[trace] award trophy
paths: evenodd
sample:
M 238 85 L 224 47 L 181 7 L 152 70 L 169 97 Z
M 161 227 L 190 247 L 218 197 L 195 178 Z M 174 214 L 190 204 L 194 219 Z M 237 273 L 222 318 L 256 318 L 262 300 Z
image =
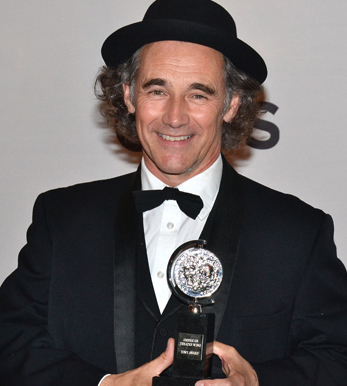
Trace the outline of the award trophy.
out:
M 206 359 L 206 346 L 214 341 L 214 314 L 202 314 L 202 305 L 214 304 L 214 300 L 210 297 L 219 287 L 222 281 L 223 273 L 221 262 L 213 253 L 204 248 L 207 244 L 205 240 L 194 240 L 183 244 L 175 250 L 168 263 L 167 276 L 169 285 L 173 293 L 182 301 L 188 304 L 188 309 L 177 314 L 175 338 L 175 350 L 173 368 L 173 376 L 161 376 L 153 378 L 153 386 L 171 385 L 176 386 L 194 386 L 196 381 L 211 377 L 210 361 Z

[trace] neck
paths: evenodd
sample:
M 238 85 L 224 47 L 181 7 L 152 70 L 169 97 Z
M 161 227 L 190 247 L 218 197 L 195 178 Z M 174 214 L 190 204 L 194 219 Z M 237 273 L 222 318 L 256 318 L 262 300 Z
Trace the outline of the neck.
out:
M 156 166 L 153 162 L 148 161 L 147 157 L 144 157 L 144 161 L 146 166 L 151 173 L 160 180 L 167 186 L 174 187 L 178 186 L 184 182 L 201 173 L 208 169 L 218 158 L 219 154 L 209 162 L 199 166 L 191 170 L 188 170 L 182 173 L 176 174 L 172 174 L 164 172 L 158 168 Z

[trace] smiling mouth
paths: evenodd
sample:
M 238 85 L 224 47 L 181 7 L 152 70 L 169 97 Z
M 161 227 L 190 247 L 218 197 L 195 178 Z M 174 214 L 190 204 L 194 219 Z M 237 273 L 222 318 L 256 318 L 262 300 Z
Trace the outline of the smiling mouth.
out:
M 171 136 L 167 135 L 164 135 L 159 133 L 159 136 L 165 140 L 173 142 L 175 142 L 187 140 L 192 137 L 192 135 L 176 137 Z

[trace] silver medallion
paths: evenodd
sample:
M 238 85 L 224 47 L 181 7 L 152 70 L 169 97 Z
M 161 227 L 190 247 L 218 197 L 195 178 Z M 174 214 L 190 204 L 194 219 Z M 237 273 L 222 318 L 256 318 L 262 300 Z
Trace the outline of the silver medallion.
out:
M 168 273 L 169 283 L 174 292 L 180 292 L 181 297 L 185 295 L 188 297 L 187 301 L 195 299 L 207 298 L 217 291 L 223 279 L 223 271 L 221 262 L 215 254 L 204 248 L 206 242 L 202 240 L 196 240 L 183 245 L 172 255 L 168 269 Z

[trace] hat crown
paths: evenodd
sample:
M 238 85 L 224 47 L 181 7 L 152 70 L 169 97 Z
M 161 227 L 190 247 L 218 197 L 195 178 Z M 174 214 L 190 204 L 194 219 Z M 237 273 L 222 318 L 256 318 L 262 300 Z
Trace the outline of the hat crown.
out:
M 266 79 L 267 73 L 266 64 L 257 52 L 237 37 L 235 22 L 230 14 L 223 7 L 211 0 L 156 0 L 149 7 L 142 21 L 122 27 L 109 36 L 104 43 L 102 49 L 102 55 L 108 67 L 116 67 L 127 60 L 140 48 L 144 45 L 160 41 L 180 41 L 203 45 L 219 51 L 233 63 L 235 67 L 243 71 L 261 83 Z
M 156 0 L 148 9 L 143 19 L 144 23 L 167 19 L 200 24 L 217 30 L 221 30 L 237 37 L 236 26 L 234 21 L 230 14 L 220 5 L 210 0 Z

